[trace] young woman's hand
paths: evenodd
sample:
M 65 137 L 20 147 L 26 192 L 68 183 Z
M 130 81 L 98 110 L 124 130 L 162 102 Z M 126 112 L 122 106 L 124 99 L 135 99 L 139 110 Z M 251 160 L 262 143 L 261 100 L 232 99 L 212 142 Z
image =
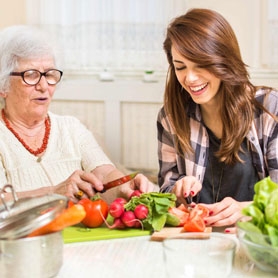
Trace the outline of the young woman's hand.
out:
M 174 186 L 172 190 L 172 194 L 173 192 L 177 197 L 177 201 L 180 205 L 181 204 L 187 205 L 186 197 L 192 197 L 194 196 L 201 190 L 202 186 L 201 182 L 195 177 L 193 176 L 185 176 L 177 181 Z
M 243 208 L 249 204 L 251 202 L 240 202 L 230 197 L 225 197 L 222 201 L 212 204 L 201 204 L 203 205 L 209 209 L 209 215 L 205 220 L 207 226 L 220 227 L 228 227 L 224 230 L 227 232 L 233 232 L 235 231 L 234 227 L 237 221 L 238 220 L 243 216 L 241 212 Z

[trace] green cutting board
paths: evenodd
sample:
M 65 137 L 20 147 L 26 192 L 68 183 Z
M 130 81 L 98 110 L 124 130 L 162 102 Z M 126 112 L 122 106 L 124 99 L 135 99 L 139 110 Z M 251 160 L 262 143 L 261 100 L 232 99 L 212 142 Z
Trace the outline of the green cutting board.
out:
M 87 241 L 100 240 L 120 238 L 151 235 L 151 231 L 147 230 L 143 230 L 132 228 L 134 229 L 124 229 L 120 230 L 118 229 L 110 229 L 106 227 L 92 228 L 87 228 L 82 225 L 75 225 L 77 226 L 73 226 L 65 228 L 62 233 L 64 242 L 65 243 L 83 242 Z

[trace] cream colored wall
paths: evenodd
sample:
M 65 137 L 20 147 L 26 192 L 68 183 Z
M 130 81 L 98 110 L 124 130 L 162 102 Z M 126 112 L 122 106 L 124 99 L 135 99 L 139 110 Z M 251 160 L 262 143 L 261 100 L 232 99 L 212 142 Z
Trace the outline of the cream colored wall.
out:
M 265 4 L 265 0 L 235 0 L 231 1 L 227 0 L 222 1 L 220 0 L 187 0 L 188 8 L 198 8 L 196 7 L 213 9 L 217 11 L 223 15 L 228 21 L 231 25 L 235 32 L 240 46 L 242 56 L 244 61 L 253 69 L 262 68 L 263 64 L 261 60 L 262 51 L 261 46 L 262 48 L 261 28 L 264 26 L 262 21 L 265 17 L 262 10 Z
M 0 0 L 0 29 L 10 25 L 21 24 L 25 24 L 26 22 L 25 1 L 26 0 Z

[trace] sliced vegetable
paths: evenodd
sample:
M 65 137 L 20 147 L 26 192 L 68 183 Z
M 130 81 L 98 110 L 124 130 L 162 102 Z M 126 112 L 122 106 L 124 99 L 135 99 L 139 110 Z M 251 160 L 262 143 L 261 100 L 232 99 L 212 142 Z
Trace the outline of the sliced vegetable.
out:
M 206 228 L 205 221 L 204 223 L 204 218 L 208 216 L 209 214 L 209 209 L 203 206 L 203 205 L 198 204 L 193 208 L 192 208 L 184 225 L 184 227 L 185 231 L 190 232 L 204 232 Z
M 193 208 L 191 209 L 190 213 L 190 217 L 192 217 L 196 215 L 200 216 L 202 218 L 208 217 L 209 215 L 209 209 L 204 206 L 200 204 L 198 204 Z
M 169 214 L 173 215 L 177 218 L 179 219 L 179 223 L 176 225 L 174 226 L 183 226 L 186 222 L 189 216 L 189 211 L 187 212 L 183 210 L 178 207 L 179 208 L 173 207 L 172 206 L 169 210 Z
M 167 213 L 166 216 L 166 225 L 168 226 L 172 226 L 176 227 L 181 226 L 181 221 L 179 217 L 171 213 Z
M 194 215 L 193 217 L 189 217 L 185 224 L 184 225 L 184 230 L 187 232 L 204 232 L 206 227 L 205 224 L 205 223 L 202 217 L 198 215 Z

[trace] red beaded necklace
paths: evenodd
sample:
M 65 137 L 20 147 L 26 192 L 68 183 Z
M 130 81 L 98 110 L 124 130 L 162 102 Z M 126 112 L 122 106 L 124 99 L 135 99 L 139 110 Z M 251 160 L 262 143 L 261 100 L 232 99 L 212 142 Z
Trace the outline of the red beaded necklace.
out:
M 36 150 L 32 150 L 23 140 L 19 135 L 11 126 L 7 118 L 6 117 L 4 109 L 2 109 L 2 117 L 4 122 L 6 126 L 14 135 L 29 152 L 36 156 L 42 153 L 46 150 L 48 143 L 50 132 L 51 125 L 50 121 L 49 116 L 46 117 L 45 122 L 45 132 L 43 140 L 42 146 Z

